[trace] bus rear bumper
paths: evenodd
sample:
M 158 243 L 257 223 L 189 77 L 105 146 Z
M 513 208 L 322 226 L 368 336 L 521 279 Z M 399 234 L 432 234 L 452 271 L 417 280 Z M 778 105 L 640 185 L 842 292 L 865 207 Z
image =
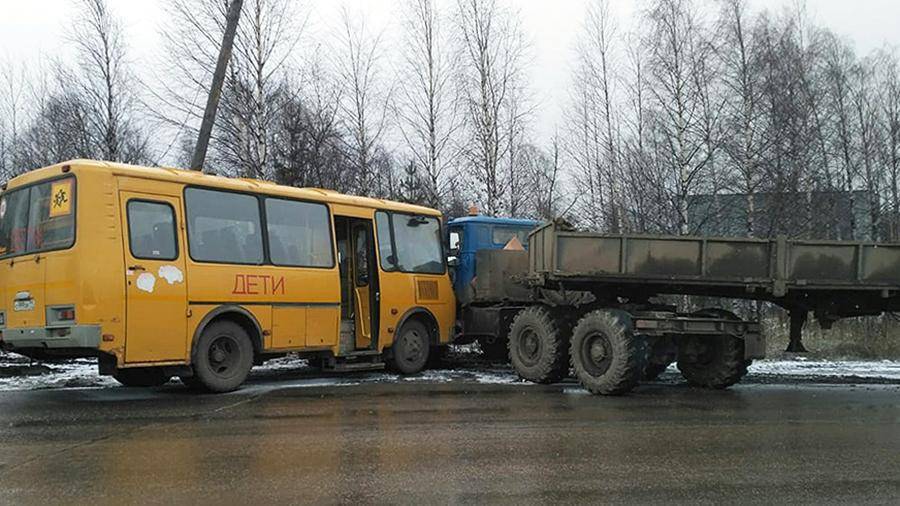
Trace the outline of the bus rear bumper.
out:
M 77 325 L 66 327 L 59 327 L 9 328 L 3 329 L 0 339 L 0 347 L 5 351 L 12 352 L 39 359 L 48 358 L 68 358 L 73 357 L 96 356 L 101 340 L 101 327 L 97 325 Z

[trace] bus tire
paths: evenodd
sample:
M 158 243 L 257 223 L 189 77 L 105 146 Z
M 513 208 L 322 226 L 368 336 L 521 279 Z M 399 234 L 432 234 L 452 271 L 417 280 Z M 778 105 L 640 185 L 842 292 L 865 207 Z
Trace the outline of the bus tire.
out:
M 389 364 L 392 369 L 403 374 L 415 374 L 421 372 L 426 366 L 429 360 L 430 342 L 428 330 L 423 323 L 417 320 L 410 320 L 403 324 L 391 349 Z
M 575 375 L 582 385 L 592 394 L 607 395 L 620 395 L 628 392 L 638 385 L 643 371 L 645 350 L 643 344 L 643 340 L 634 336 L 621 319 L 611 312 L 599 310 L 588 313 L 580 319 L 573 331 L 570 354 Z
M 717 389 L 724 389 L 738 383 L 747 373 L 751 361 L 744 358 L 744 347 L 742 339 L 729 335 L 720 335 L 716 336 L 685 336 L 679 339 L 677 366 L 683 376 L 691 385 L 704 388 Z
M 246 331 L 239 324 L 226 320 L 219 320 L 208 325 L 203 331 L 195 346 L 193 357 L 194 379 L 201 388 L 210 392 L 221 393 L 235 390 L 246 380 L 253 363 L 253 346 Z
M 129 368 L 117 369 L 113 375 L 114 379 L 123 385 L 129 387 L 153 387 L 160 386 L 166 383 L 170 380 L 171 376 L 167 375 L 161 367 L 141 367 L 137 368 Z
M 509 331 L 508 342 L 509 359 L 519 376 L 531 382 L 546 384 L 558 382 L 568 376 L 569 371 L 568 348 L 565 333 L 561 330 L 557 320 L 553 318 L 549 310 L 540 306 L 534 306 L 521 310 L 515 317 Z

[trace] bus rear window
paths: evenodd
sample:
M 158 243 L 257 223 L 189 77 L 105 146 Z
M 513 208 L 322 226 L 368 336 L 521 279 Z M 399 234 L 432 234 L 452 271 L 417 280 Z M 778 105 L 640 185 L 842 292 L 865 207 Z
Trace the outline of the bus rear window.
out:
M 70 177 L 7 192 L 0 199 L 0 256 L 12 256 L 66 248 L 73 245 L 75 237 L 75 181 Z

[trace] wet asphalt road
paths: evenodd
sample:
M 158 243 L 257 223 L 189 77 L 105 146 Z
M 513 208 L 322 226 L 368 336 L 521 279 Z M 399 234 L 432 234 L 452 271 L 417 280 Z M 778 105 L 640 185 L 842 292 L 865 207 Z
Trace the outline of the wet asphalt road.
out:
M 197 396 L 177 387 L 148 390 L 122 388 L 0 392 L 0 504 L 111 503 L 207 504 L 332 503 L 642 503 L 900 503 L 900 386 L 746 385 L 722 392 L 694 390 L 681 385 L 646 385 L 630 396 L 618 398 L 591 397 L 573 385 L 481 385 L 473 383 L 389 383 L 301 388 L 264 380 L 233 394 Z

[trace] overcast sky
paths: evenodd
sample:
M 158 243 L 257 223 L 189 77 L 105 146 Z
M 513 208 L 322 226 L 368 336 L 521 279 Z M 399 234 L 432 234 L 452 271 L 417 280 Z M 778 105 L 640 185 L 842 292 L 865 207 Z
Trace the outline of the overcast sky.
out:
M 538 142 L 545 143 L 558 122 L 568 80 L 574 38 L 579 29 L 586 0 L 521 0 L 510 2 L 519 8 L 525 28 L 532 43 L 532 93 L 539 107 L 534 127 Z M 31 60 L 65 54 L 65 32 L 75 13 L 72 0 L 1 0 L 5 13 L 0 22 L 0 59 Z M 900 0 L 807 0 L 807 6 L 816 23 L 830 28 L 840 35 L 852 40 L 859 53 L 864 54 L 885 44 L 900 46 Z M 149 68 L 159 49 L 157 36 L 159 28 L 165 21 L 163 5 L 169 0 L 108 0 L 114 11 L 127 27 L 130 56 L 138 68 Z M 398 0 L 347 0 L 349 6 L 367 17 L 369 25 L 387 32 L 386 41 L 390 41 Z M 311 33 L 322 37 L 332 25 L 339 0 L 296 0 L 309 11 Z M 625 27 L 637 1 L 631 0 L 613 0 L 613 9 Z M 797 0 L 750 0 L 753 10 L 767 9 L 779 11 Z M 386 53 L 393 48 L 384 47 Z

